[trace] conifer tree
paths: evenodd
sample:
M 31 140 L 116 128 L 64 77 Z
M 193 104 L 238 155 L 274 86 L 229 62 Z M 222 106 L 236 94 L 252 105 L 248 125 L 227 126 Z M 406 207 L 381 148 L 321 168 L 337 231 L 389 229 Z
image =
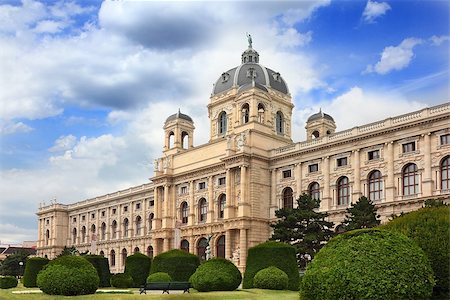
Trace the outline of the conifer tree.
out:
M 380 215 L 377 215 L 377 210 L 374 205 L 372 201 L 368 199 L 364 196 L 361 196 L 356 203 L 352 204 L 350 208 L 347 208 L 346 212 L 346 216 L 342 224 L 346 232 L 347 231 L 357 229 L 377 227 L 380 223 Z

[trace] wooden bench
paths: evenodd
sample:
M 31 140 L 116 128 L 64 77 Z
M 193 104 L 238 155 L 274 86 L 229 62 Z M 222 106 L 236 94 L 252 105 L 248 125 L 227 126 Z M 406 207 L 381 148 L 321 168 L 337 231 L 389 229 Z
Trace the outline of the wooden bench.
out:
M 146 290 L 162 290 L 163 294 L 167 292 L 168 295 L 170 290 L 183 290 L 183 293 L 189 293 L 189 288 L 191 288 L 191 283 L 189 282 L 177 282 L 173 281 L 175 282 L 155 282 L 147 283 L 143 286 L 140 289 L 140 294 L 144 293 L 145 294 L 146 294 Z

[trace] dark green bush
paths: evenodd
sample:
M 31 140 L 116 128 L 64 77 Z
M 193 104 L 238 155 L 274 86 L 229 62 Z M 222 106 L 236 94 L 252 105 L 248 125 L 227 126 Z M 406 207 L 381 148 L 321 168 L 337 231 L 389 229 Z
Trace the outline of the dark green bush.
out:
M 24 287 L 37 287 L 36 278 L 37 280 L 37 275 L 42 268 L 46 265 L 47 265 L 49 261 L 47 258 L 37 257 L 33 257 L 27 259 L 24 272 L 24 276 L 23 276 L 22 280 Z
M 249 249 L 246 266 L 246 270 L 244 274 L 243 284 L 243 288 L 254 288 L 253 279 L 257 272 L 270 266 L 274 266 L 285 272 L 288 275 L 289 281 L 287 289 L 298 291 L 299 275 L 296 258 L 296 252 L 295 248 L 287 244 L 273 241 L 269 241 L 258 245 Z
M 110 278 L 111 276 L 109 267 L 109 263 L 107 258 L 99 255 L 85 255 L 84 258 L 90 262 L 96 269 L 100 280 L 99 287 L 110 287 Z
M 123 273 L 120 273 L 112 275 L 110 280 L 111 286 L 118 288 L 129 288 L 133 286 L 133 279 L 129 274 Z
M 423 208 L 416 211 L 405 214 L 400 217 L 396 218 L 381 228 L 384 229 L 399 232 L 407 236 L 416 242 L 426 253 L 430 261 L 436 280 L 436 285 L 433 291 L 435 295 L 445 294 L 449 294 L 450 276 L 449 268 L 450 256 L 450 206 L 440 206 L 438 207 Z
M 286 289 L 288 285 L 289 279 L 286 273 L 276 267 L 272 266 L 261 270 L 257 272 L 253 280 L 253 284 L 255 288 L 265 289 L 278 290 L 282 290 Z
M 132 277 L 133 281 L 133 287 L 139 287 L 145 284 L 148 275 L 149 275 L 151 264 L 151 258 L 143 254 L 139 253 L 134 253 L 136 254 L 131 255 L 126 258 L 125 267 L 124 273 L 128 274 Z
M 191 275 L 195 272 L 197 268 L 200 264 L 199 258 L 197 256 L 178 249 L 174 249 L 160 254 L 154 257 L 153 260 L 150 273 L 163 272 L 168 273 L 174 281 L 188 281 Z
M 37 274 L 37 285 L 44 293 L 48 294 L 72 296 L 75 295 L 94 294 L 99 284 L 99 278 L 96 269 L 85 258 L 78 256 L 62 256 L 50 262 Z
M 0 288 L 2 289 L 6 289 L 13 288 L 17 287 L 18 284 L 18 280 L 13 276 L 3 276 L 5 277 L 0 277 Z
M 327 245 L 323 247 L 308 266 L 301 282 L 300 295 L 302 300 L 321 299 L 319 300 L 350 299 L 427 299 L 431 296 L 434 283 L 433 274 L 428 258 L 422 249 L 406 236 L 396 233 L 378 229 L 363 229 L 348 232 L 340 235 L 329 241 Z
M 192 284 L 193 288 L 201 292 L 214 291 L 231 291 L 237 289 L 242 279 L 241 273 L 238 269 L 232 262 L 222 258 L 213 258 L 201 264 L 190 278 L 189 280 Z
M 169 274 L 162 272 L 158 272 L 156 273 L 150 274 L 147 279 L 147 282 L 168 282 L 172 281 L 172 279 Z

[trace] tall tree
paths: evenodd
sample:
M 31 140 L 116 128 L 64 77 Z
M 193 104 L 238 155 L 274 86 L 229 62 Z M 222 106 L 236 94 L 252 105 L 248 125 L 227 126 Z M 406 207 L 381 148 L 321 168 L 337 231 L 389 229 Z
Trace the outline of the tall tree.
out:
M 321 248 L 333 235 L 331 228 L 335 225 L 325 220 L 329 214 L 317 211 L 320 206 L 320 200 L 312 198 L 310 195 L 302 194 L 297 200 L 297 207 L 290 209 L 283 208 L 276 211 L 275 213 L 279 220 L 270 226 L 274 229 L 273 236 L 269 239 L 288 243 L 294 246 L 297 250 L 297 260 L 300 268 L 305 268 L 307 264 Z
M 363 196 L 358 199 L 358 201 L 350 206 L 352 207 L 346 209 L 346 216 L 342 224 L 345 231 L 353 230 L 355 229 L 370 228 L 378 226 L 380 223 L 380 215 L 377 215 L 377 210 L 375 206 L 372 201 Z
M 29 253 L 25 251 L 20 251 L 18 252 L 10 255 L 5 258 L 0 264 L 0 275 L 19 276 L 23 276 L 24 268 L 25 268 L 26 260 L 29 255 Z

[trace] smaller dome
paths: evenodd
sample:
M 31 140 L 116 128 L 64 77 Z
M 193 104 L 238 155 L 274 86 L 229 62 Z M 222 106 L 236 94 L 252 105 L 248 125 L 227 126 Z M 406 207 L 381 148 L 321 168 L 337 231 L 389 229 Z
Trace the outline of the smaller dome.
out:
M 193 123 L 193 121 L 191 117 L 187 115 L 180 112 L 180 110 L 179 109 L 178 113 L 171 115 L 166 119 L 165 123 L 180 118 L 178 119 L 183 119 Z
M 329 115 L 325 113 L 322 112 L 320 108 L 319 112 L 312 115 L 307 119 L 307 122 L 309 122 L 317 120 L 323 118 L 327 119 L 333 122 L 335 122 L 333 118 Z

